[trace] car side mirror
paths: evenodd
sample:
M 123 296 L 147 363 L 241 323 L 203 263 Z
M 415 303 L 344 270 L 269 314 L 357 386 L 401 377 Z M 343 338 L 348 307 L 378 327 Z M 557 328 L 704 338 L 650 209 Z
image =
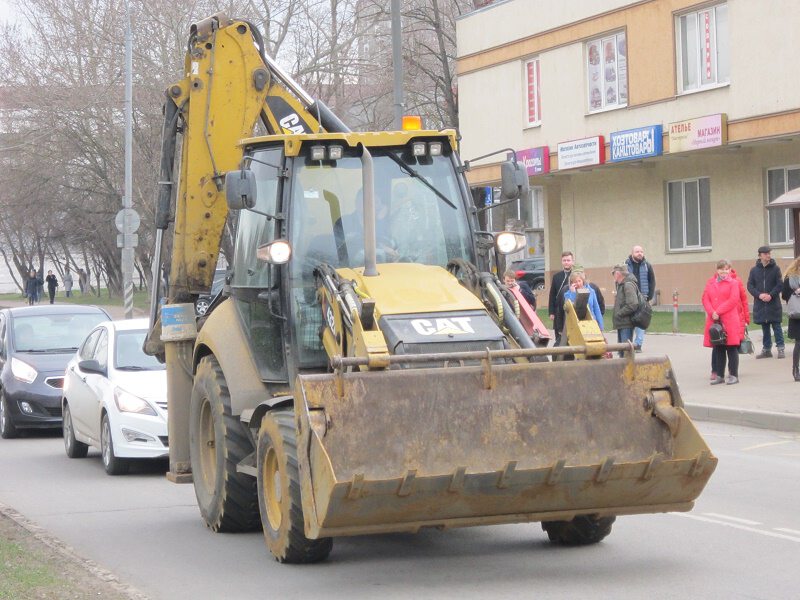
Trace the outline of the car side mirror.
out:
M 229 210 L 236 211 L 247 209 L 252 209 L 256 203 L 257 184 L 255 174 L 250 169 L 240 169 L 242 170 L 233 171 L 226 173 L 225 182 L 226 200 Z
M 521 162 L 505 161 L 501 165 L 501 195 L 504 200 L 512 200 L 527 197 L 529 190 L 529 182 L 526 168 Z
M 83 360 L 78 363 L 78 368 L 82 371 L 89 373 L 94 373 L 99 374 L 105 376 L 107 375 L 106 369 L 100 365 L 99 361 L 95 359 L 86 359 L 88 360 Z

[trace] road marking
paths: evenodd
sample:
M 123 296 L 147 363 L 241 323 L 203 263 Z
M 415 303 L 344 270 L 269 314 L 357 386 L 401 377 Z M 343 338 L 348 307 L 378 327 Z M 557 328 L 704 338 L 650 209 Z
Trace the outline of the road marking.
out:
M 786 528 L 773 528 L 777 531 L 780 531 L 786 533 L 798 535 L 800 535 L 800 531 L 792 529 Z
M 796 537 L 770 531 L 763 530 L 748 526 L 709 518 L 700 516 L 682 513 L 670 513 L 676 516 L 687 518 L 710 523 L 718 524 L 770 537 L 778 538 L 800 543 L 800 536 Z
M 754 521 L 720 514 L 716 513 L 702 513 L 709 517 L 728 520 L 752 526 L 761 525 L 762 523 Z
M 755 445 L 747 447 L 742 449 L 742 451 L 748 451 L 767 447 L 786 444 L 792 442 L 792 440 L 784 440 L 780 441 L 774 442 L 769 442 Z

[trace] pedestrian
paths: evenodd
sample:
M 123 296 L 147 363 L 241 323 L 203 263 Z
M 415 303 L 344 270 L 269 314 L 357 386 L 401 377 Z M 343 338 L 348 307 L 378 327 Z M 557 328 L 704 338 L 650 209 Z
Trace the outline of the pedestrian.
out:
M 570 251 L 563 251 L 561 257 L 562 270 L 554 274 L 552 278 L 549 292 L 548 313 L 553 325 L 555 336 L 555 346 L 561 345 L 564 322 L 564 318 L 563 301 L 559 302 L 559 295 L 563 293 L 568 288 L 570 275 L 574 264 L 574 254 Z
M 519 287 L 521 294 L 530 305 L 533 310 L 536 311 L 536 297 L 528 284 L 524 281 L 518 281 L 516 278 L 516 274 L 514 270 L 509 269 L 504 272 L 504 282 L 506 286 L 510 288 Z
M 788 305 L 793 296 L 800 296 L 800 258 L 795 258 L 787 269 L 782 286 L 782 296 Z M 787 336 L 795 341 L 792 357 L 792 374 L 795 382 L 800 382 L 800 318 L 792 317 L 792 309 L 789 313 Z
M 744 336 L 744 325 L 741 319 L 740 312 L 741 300 L 738 282 L 730 277 L 731 265 L 728 260 L 722 259 L 717 262 L 717 276 L 708 281 L 703 294 L 703 304 L 706 314 L 706 320 L 704 334 L 704 347 L 712 347 L 712 354 L 717 354 L 712 363 L 715 367 L 716 376 L 710 383 L 714 385 L 725 383 L 730 385 L 739 383 L 738 374 L 739 357 L 738 347 Z M 724 344 L 716 345 L 711 344 L 710 326 L 716 322 L 720 323 L 724 330 L 726 338 Z M 729 376 L 725 378 L 726 359 Z
M 36 303 L 39 303 L 44 295 L 44 282 L 41 276 L 41 270 L 37 271 L 36 280 L 37 291 L 36 296 Z
M 25 283 L 25 295 L 28 301 L 28 305 L 32 305 L 36 302 L 37 286 L 36 270 L 30 268 L 28 276 Z
M 59 286 L 58 281 L 56 277 L 50 269 L 45 279 L 47 285 L 49 298 L 49 303 L 54 305 L 54 300 L 56 292 L 56 288 Z
M 730 274 L 730 278 L 737 283 L 739 298 L 739 310 L 740 320 L 743 325 L 743 334 L 750 322 L 750 313 L 747 292 L 743 281 L 738 277 L 738 273 L 731 266 Z M 715 380 L 717 376 L 716 354 L 712 352 L 711 369 L 711 381 Z M 706 289 L 717 277 L 716 272 L 706 283 Z
M 642 246 L 637 245 L 632 248 L 631 253 L 626 261 L 627 268 L 636 278 L 641 293 L 650 303 L 653 299 L 655 294 L 656 285 L 654 271 L 652 265 L 644 258 L 644 251 Z M 637 327 L 634 327 L 634 343 L 636 352 L 641 352 L 645 334 L 645 330 Z
M 72 297 L 73 279 L 68 266 L 65 270 L 64 275 L 62 279 L 64 285 L 65 297 L 68 298 Z
M 84 269 L 78 268 L 78 274 L 79 286 L 82 296 L 84 295 L 88 286 L 88 276 Z
M 632 342 L 634 325 L 633 327 L 632 316 L 639 308 L 638 287 L 635 276 L 629 272 L 626 264 L 616 264 L 611 271 L 616 287 L 616 293 L 613 318 L 613 325 L 617 332 L 618 343 Z M 623 352 L 619 351 L 619 356 L 623 356 Z
M 598 324 L 601 331 L 604 329 L 603 315 L 599 305 L 597 296 L 593 287 L 589 285 L 584 272 L 573 269 L 569 279 L 569 288 L 563 293 L 564 300 L 569 300 L 574 303 L 576 300 L 578 290 L 584 289 L 589 291 L 589 298 L 588 307 L 593 317 Z
M 758 260 L 750 272 L 747 284 L 748 291 L 754 297 L 753 308 L 753 321 L 762 326 L 763 336 L 762 352 L 755 357 L 758 359 L 772 357 L 772 341 L 771 332 L 774 332 L 775 342 L 777 349 L 777 358 L 781 359 L 785 357 L 782 324 L 783 315 L 780 295 L 783 287 L 783 280 L 780 268 L 771 256 L 771 247 L 762 245 L 758 250 Z

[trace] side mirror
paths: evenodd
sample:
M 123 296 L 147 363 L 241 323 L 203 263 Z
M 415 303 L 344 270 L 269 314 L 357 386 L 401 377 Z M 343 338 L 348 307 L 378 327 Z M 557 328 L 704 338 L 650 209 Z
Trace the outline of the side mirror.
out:
M 240 169 L 242 170 L 233 171 L 226 173 L 225 180 L 226 201 L 229 209 L 233 211 L 239 211 L 245 209 L 251 209 L 255 206 L 257 189 L 255 174 L 250 169 Z
M 526 197 L 529 191 L 529 183 L 526 169 L 522 163 L 510 161 L 506 161 L 501 164 L 501 195 L 504 200 L 513 200 L 522 197 Z
M 89 359 L 87 360 L 83 360 L 78 363 L 78 368 L 82 371 L 90 373 L 94 373 L 99 374 L 104 376 L 107 374 L 105 369 L 100 364 L 96 359 Z

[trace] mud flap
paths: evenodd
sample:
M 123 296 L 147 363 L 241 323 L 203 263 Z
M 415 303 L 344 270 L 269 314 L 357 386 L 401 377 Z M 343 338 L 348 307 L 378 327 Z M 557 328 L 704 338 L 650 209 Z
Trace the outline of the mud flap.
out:
M 612 515 L 689 510 L 714 471 L 717 461 L 683 410 L 668 359 L 652 357 L 633 361 L 619 360 L 540 363 L 299 376 L 294 392 L 306 533 L 309 538 L 395 531 L 414 531 L 424 526 L 453 526 L 568 519 L 580 514 Z M 664 406 L 666 397 L 672 398 L 672 406 Z

